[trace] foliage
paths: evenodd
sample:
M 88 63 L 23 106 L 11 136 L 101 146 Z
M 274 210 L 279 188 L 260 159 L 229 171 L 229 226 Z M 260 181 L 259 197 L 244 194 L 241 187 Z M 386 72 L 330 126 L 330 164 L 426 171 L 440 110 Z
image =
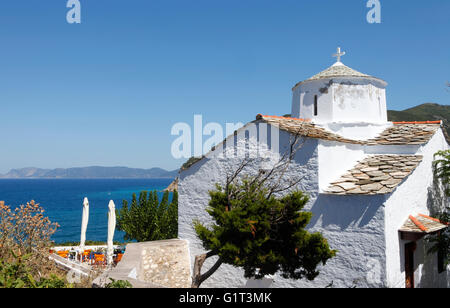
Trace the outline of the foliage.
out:
M 148 193 L 144 191 L 140 193 L 139 199 L 136 198 L 136 194 L 133 194 L 131 205 L 128 207 L 128 202 L 124 200 L 122 208 L 116 211 L 117 221 L 117 229 L 125 232 L 125 240 L 136 240 L 140 242 L 160 240 L 176 238 L 178 235 L 178 193 L 173 191 L 172 201 L 169 203 L 169 192 L 165 192 L 160 203 L 156 191 Z
M 56 231 L 58 224 L 51 222 L 48 218 L 44 216 L 44 209 L 33 201 L 13 209 L 0 202 L 0 287 L 31 288 L 46 288 L 69 287 L 63 279 L 57 276 L 62 273 L 48 257 L 50 248 L 52 244 L 51 237 Z
M 445 265 L 449 265 L 450 255 L 450 232 L 449 227 L 438 234 L 439 235 L 429 237 L 428 239 L 432 246 L 427 253 L 441 253 L 444 257 L 444 261 Z M 442 214 L 437 217 L 442 222 L 450 222 L 450 214 L 447 208 L 447 212 Z
M 181 170 L 186 170 L 188 169 L 193 165 L 202 159 L 202 157 L 194 157 L 194 156 L 190 158 L 181 166 Z
M 51 287 L 64 281 L 53 275 L 62 275 L 63 273 L 49 257 L 49 250 L 52 245 L 51 237 L 56 231 L 58 224 L 51 222 L 48 218 L 44 216 L 44 209 L 40 207 L 36 202 L 32 201 L 24 205 L 13 208 L 0 203 L 0 251 L 1 269 L 3 280 L 3 285 L 9 286 L 11 285 L 27 287 Z
M 439 151 L 434 155 L 435 159 L 433 162 L 433 166 L 434 174 L 437 179 L 440 179 L 444 187 L 445 194 L 447 198 L 450 197 L 450 150 L 445 151 Z M 439 233 L 437 236 L 432 236 L 428 239 L 433 245 L 428 253 L 434 253 L 438 252 L 442 254 L 447 264 L 450 259 L 450 232 L 449 227 Z M 450 208 L 447 202 L 447 207 L 437 214 L 437 218 L 442 222 L 446 223 L 450 222 Z
M 433 165 L 434 173 L 435 177 L 439 178 L 442 182 L 444 186 L 445 190 L 445 194 L 450 197 L 450 150 L 446 150 L 448 151 L 440 151 L 434 154 L 435 161 L 434 159 Z
M 23 255 L 17 255 L 13 252 L 10 253 L 16 259 L 12 262 L 5 262 L 4 260 L 0 260 L 0 287 L 3 288 L 68 288 L 72 286 L 63 279 L 58 277 L 54 274 L 50 274 L 49 277 L 42 277 L 37 280 L 34 278 L 32 269 L 24 262 L 31 256 L 31 254 Z
M 239 184 L 230 184 L 224 189 L 218 185 L 216 190 L 209 193 L 211 197 L 207 211 L 216 223 L 208 227 L 197 221 L 194 224 L 196 232 L 204 247 L 212 253 L 208 255 L 218 255 L 220 260 L 224 263 L 243 268 L 247 278 L 253 277 L 259 279 L 269 274 L 274 274 L 280 270 L 283 277 L 295 279 L 306 278 L 312 281 L 319 273 L 316 268 L 320 263 L 324 264 L 335 255 L 336 251 L 330 249 L 326 239 L 319 233 L 309 233 L 305 229 L 311 218 L 312 213 L 302 211 L 309 198 L 300 191 L 292 192 L 285 196 L 280 198 L 270 195 L 267 188 L 259 186 L 257 182 L 248 179 Z
M 0 258 L 4 258 L 12 250 L 19 250 L 25 253 L 29 253 L 33 251 L 40 251 L 51 246 L 51 237 L 56 231 L 58 224 L 51 222 L 48 218 L 43 215 L 44 209 L 32 200 L 25 205 L 21 205 L 13 210 L 8 206 L 0 203 Z
M 132 284 L 128 281 L 124 280 L 115 280 L 111 278 L 108 278 L 112 281 L 110 283 L 106 284 L 105 288 L 133 288 Z

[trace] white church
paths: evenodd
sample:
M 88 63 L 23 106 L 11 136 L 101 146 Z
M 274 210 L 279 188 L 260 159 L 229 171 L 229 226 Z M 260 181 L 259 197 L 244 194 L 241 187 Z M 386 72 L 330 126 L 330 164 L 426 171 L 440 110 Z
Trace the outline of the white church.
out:
M 432 169 L 433 156 L 437 151 L 450 149 L 440 121 L 391 123 L 387 121 L 386 81 L 354 70 L 341 63 L 342 52 L 338 49 L 336 63 L 318 74 L 295 85 L 292 91 L 292 112 L 290 117 L 257 115 L 256 120 L 244 126 L 205 156 L 187 169 L 180 171 L 178 187 L 179 195 L 179 238 L 188 241 L 192 264 L 195 256 L 205 252 L 193 229 L 193 220 L 199 220 L 207 225 L 212 220 L 205 210 L 209 201 L 209 191 L 215 189 L 215 183 L 225 183 L 226 172 L 238 166 L 240 159 L 220 156 L 217 152 L 239 146 L 238 136 L 250 136 L 247 131 L 251 125 L 256 125 L 260 132 L 268 128 L 270 133 L 279 132 L 277 148 L 272 145 L 274 137 L 263 146 L 248 140 L 245 147 L 250 151 L 257 144 L 258 151 L 265 151 L 263 160 L 256 160 L 248 167 L 254 172 L 271 166 L 290 145 L 293 135 L 301 135 L 303 143 L 286 172 L 286 180 L 301 175 L 302 179 L 295 188 L 308 194 L 310 200 L 305 209 L 314 215 L 307 229 L 312 232 L 321 232 L 337 255 L 320 268 L 320 275 L 314 280 L 287 280 L 276 274 L 261 281 L 246 281 L 241 269 L 224 264 L 201 287 L 342 287 L 387 287 L 392 288 L 449 287 L 450 276 L 440 255 L 426 253 L 430 246 L 425 237 L 445 229 L 447 225 L 433 218 L 434 214 L 446 205 L 447 200 L 442 193 L 442 188 L 434 179 Z M 208 269 L 215 260 L 205 262 L 204 271 Z

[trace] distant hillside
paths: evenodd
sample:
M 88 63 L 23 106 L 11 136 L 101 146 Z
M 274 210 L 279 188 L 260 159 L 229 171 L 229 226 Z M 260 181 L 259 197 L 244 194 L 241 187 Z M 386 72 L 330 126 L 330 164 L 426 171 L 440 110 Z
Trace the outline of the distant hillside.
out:
M 122 167 L 100 167 L 94 166 L 92 167 L 73 168 L 65 169 L 45 169 L 33 168 L 13 169 L 4 175 L 0 175 L 0 178 L 75 178 L 79 179 L 96 178 L 175 178 L 179 170 L 169 171 L 159 168 L 145 169 L 141 169 Z
M 448 135 L 450 135 L 450 105 L 442 105 L 431 103 L 427 103 L 402 111 L 396 111 L 388 110 L 388 117 L 389 121 L 397 122 L 402 121 L 422 121 L 443 120 L 446 128 Z

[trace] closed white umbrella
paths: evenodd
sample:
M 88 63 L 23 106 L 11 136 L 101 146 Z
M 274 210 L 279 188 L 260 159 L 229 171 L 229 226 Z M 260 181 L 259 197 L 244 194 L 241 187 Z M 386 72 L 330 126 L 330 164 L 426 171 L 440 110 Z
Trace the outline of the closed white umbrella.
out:
M 116 222 L 115 205 L 113 201 L 111 200 L 108 205 L 109 209 L 108 216 L 108 228 L 107 249 L 107 259 L 108 265 L 111 265 L 113 261 L 113 253 L 114 251 L 113 246 L 114 230 L 115 232 Z
M 84 251 L 84 249 L 86 238 L 86 233 L 89 217 L 89 202 L 87 198 L 85 196 L 83 204 L 82 222 L 81 229 L 80 248 L 81 251 Z

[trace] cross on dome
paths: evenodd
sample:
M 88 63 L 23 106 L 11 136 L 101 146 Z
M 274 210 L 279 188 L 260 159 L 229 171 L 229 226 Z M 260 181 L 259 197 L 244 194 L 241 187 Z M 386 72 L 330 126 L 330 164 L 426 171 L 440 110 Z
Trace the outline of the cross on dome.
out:
M 341 48 L 339 46 L 337 49 L 337 53 L 332 55 L 334 56 L 332 57 L 336 57 L 337 59 L 337 63 L 340 63 L 341 61 L 341 57 L 345 55 L 347 53 L 345 52 L 341 52 Z

